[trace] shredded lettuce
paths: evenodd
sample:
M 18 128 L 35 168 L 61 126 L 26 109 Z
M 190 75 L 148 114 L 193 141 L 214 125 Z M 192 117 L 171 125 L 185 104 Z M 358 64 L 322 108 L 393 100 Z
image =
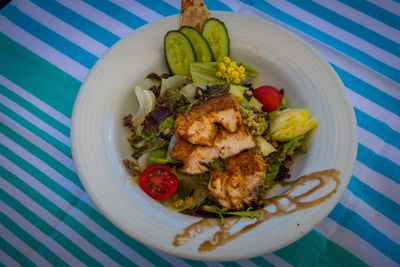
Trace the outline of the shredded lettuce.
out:
M 218 70 L 218 63 L 216 62 L 210 62 L 206 63 L 191 63 L 190 66 L 190 72 L 192 79 L 194 83 L 223 83 L 226 82 L 222 79 L 216 77 L 216 73 Z
M 248 65 L 244 65 L 245 69 L 245 73 L 248 78 L 252 78 L 258 75 L 258 71 L 253 68 L 252 67 Z
M 173 116 L 169 116 L 160 124 L 159 128 L 159 132 L 164 134 L 167 135 L 171 135 L 172 137 L 174 127 L 175 119 L 174 120 Z M 168 131 L 168 133 L 165 132 Z
M 211 163 L 206 165 L 209 169 L 223 171 L 225 170 L 224 163 L 219 157 L 217 160 Z
M 166 79 L 162 79 L 161 85 L 160 96 L 164 95 L 168 90 L 174 90 L 179 89 L 188 83 L 187 77 L 185 76 L 179 75 L 175 75 Z
M 168 162 L 167 155 L 167 149 L 165 148 L 160 148 L 162 149 L 158 149 L 151 151 L 150 155 L 147 160 L 149 164 L 165 164 Z
M 204 205 L 203 208 L 204 210 L 209 212 L 216 213 L 220 216 L 221 220 L 221 225 L 225 224 L 224 223 L 224 219 L 223 215 L 233 215 L 243 217 L 256 218 L 260 218 L 261 214 L 261 210 L 254 210 L 254 208 L 250 207 L 248 208 L 244 211 L 229 211 L 227 207 L 219 208 L 218 206 L 214 205 Z

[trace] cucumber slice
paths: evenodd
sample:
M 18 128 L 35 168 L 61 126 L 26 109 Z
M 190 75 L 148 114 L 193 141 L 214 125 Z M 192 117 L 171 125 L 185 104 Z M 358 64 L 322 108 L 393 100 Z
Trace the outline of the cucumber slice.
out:
M 206 40 L 198 30 L 190 26 L 183 26 L 178 30 L 181 32 L 189 39 L 195 51 L 196 57 L 198 62 L 209 62 L 214 61 L 214 59 L 212 51 L 207 41 Z
M 169 31 L 164 38 L 164 50 L 166 62 L 169 70 L 173 75 L 188 75 L 190 72 L 190 63 L 197 61 L 194 49 L 188 38 L 182 33 L 178 31 Z
M 202 30 L 202 34 L 209 44 L 214 55 L 215 60 L 219 62 L 226 56 L 229 56 L 230 52 L 230 41 L 229 37 L 228 32 L 223 22 L 215 18 L 211 18 L 206 20 L 203 26 Z

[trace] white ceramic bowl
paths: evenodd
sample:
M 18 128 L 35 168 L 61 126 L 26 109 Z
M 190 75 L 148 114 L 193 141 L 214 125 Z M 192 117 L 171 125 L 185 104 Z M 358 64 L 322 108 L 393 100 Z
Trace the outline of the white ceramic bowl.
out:
M 173 246 L 172 242 L 176 234 L 180 233 L 185 227 L 199 220 L 198 218 L 173 212 L 150 198 L 138 187 L 128 182 L 130 176 L 122 164 L 122 160 L 130 157 L 131 149 L 126 139 L 128 133 L 122 126 L 122 117 L 130 112 L 134 113 L 139 108 L 133 92 L 134 86 L 139 85 L 145 88 L 150 84 L 144 77 L 150 72 L 166 72 L 163 50 L 163 38 L 167 31 L 179 28 L 179 16 L 172 16 L 140 28 L 114 45 L 95 65 L 82 85 L 74 106 L 71 129 L 71 137 L 73 157 L 80 179 L 93 202 L 106 217 L 124 232 L 146 245 L 177 256 L 200 260 L 210 260 L 221 261 L 252 257 L 276 250 L 293 242 L 308 232 L 324 219 L 337 203 L 349 181 L 356 155 L 356 126 L 354 112 L 341 81 L 328 63 L 310 46 L 290 32 L 269 22 L 238 14 L 222 12 L 212 12 L 213 16 L 222 20 L 227 26 L 231 41 L 231 58 L 252 66 L 261 73 L 252 83 L 257 86 L 266 84 L 284 89 L 290 107 L 304 107 L 311 110 L 311 114 L 319 120 L 319 127 L 315 129 L 309 139 L 309 152 L 298 158 L 291 171 L 292 176 L 296 177 L 316 171 L 333 168 L 339 170 L 341 183 L 335 194 L 325 202 L 311 208 L 267 221 L 233 241 L 210 252 L 199 252 L 198 247 L 210 234 L 198 238 L 180 247 Z M 237 226 L 247 225 L 250 219 L 242 219 Z

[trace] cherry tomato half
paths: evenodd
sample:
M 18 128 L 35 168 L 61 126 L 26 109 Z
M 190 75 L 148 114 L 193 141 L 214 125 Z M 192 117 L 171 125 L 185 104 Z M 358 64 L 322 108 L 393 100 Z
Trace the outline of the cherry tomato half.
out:
M 260 87 L 259 87 L 253 91 L 253 95 L 257 100 L 263 104 L 263 111 L 267 112 L 271 112 L 277 109 L 281 104 L 282 100 L 282 96 L 278 90 L 271 86 L 262 86 Z
M 141 174 L 139 182 L 140 186 L 144 192 L 154 199 L 166 199 L 172 196 L 176 192 L 178 184 L 178 180 L 176 176 L 172 171 L 171 167 L 164 164 L 154 164 L 146 168 Z

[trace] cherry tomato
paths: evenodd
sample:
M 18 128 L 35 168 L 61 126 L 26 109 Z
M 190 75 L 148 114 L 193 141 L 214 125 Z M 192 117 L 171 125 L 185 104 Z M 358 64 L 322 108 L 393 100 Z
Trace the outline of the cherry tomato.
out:
M 148 167 L 142 172 L 139 182 L 140 186 L 144 192 L 154 199 L 166 199 L 172 196 L 176 192 L 178 184 L 178 180 L 176 176 L 172 171 L 171 167 L 164 164 L 155 164 Z
M 282 96 L 278 90 L 271 86 L 262 86 L 260 87 L 259 87 L 253 91 L 253 95 L 257 100 L 263 104 L 263 111 L 267 112 L 271 112 L 277 109 L 281 104 L 282 100 Z

